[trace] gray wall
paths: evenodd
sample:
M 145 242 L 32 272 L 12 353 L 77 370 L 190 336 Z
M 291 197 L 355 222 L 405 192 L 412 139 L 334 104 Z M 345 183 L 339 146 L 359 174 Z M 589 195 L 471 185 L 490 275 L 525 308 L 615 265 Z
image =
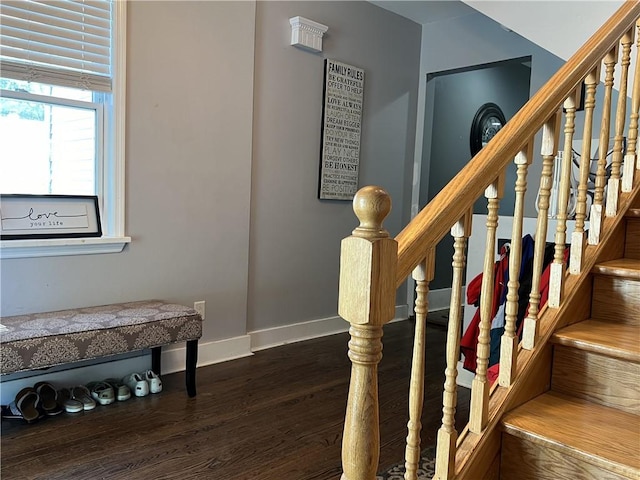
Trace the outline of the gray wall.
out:
M 321 202 L 316 198 L 319 162 L 323 67 L 324 56 L 365 68 L 366 76 L 361 158 L 361 184 L 380 184 L 391 192 L 395 207 L 386 225 L 394 236 L 408 217 L 414 142 L 421 26 L 365 2 L 161 2 L 129 2 L 128 38 L 127 165 L 126 169 L 127 219 L 126 233 L 134 239 L 121 254 L 2 260 L 2 316 L 157 297 L 188 304 L 205 299 L 207 306 L 203 342 L 245 335 L 248 331 L 337 315 L 339 243 L 357 224 L 350 202 Z M 290 17 L 301 15 L 330 26 L 322 56 L 290 47 Z
M 126 232 L 133 241 L 121 254 L 71 256 L 64 257 L 2 260 L 2 315 L 33 312 L 151 298 L 161 298 L 190 305 L 194 300 L 206 300 L 208 309 L 204 329 L 204 340 L 245 334 L 246 318 L 251 165 L 255 6 L 253 2 L 128 2 L 126 173 Z
M 350 202 L 317 200 L 324 58 L 330 58 L 362 68 L 365 72 L 364 101 L 360 172 L 360 185 L 376 184 L 386 188 L 393 200 L 393 209 L 385 224 L 391 235 L 396 235 L 408 219 L 412 171 L 421 26 L 365 2 L 257 2 L 255 99 L 254 108 L 254 149 L 252 183 L 251 256 L 249 280 L 249 331 L 334 315 L 337 307 L 339 255 L 340 239 L 349 234 L 357 224 Z M 315 54 L 289 46 L 290 34 L 288 18 L 299 15 L 330 27 L 323 40 L 323 53 Z M 405 303 L 406 295 L 402 294 L 399 301 Z

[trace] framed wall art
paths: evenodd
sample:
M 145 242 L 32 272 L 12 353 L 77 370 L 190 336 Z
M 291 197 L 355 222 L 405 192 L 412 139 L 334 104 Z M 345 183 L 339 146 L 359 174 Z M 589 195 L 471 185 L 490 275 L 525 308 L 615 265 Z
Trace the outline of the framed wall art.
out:
M 0 240 L 94 237 L 100 237 L 102 233 L 98 202 L 98 196 L 72 195 L 38 195 L 16 194 L 2 194 L 0 198 Z
M 363 104 L 364 70 L 347 64 L 327 59 L 325 63 L 325 74 L 320 173 L 318 192 L 318 199 L 351 200 L 358 189 L 362 112 Z

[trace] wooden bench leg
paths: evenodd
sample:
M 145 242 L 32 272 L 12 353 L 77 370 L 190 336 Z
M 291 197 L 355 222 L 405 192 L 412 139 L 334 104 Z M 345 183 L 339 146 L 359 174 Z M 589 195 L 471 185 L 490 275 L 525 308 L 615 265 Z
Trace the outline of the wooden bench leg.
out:
M 198 344 L 198 340 L 190 340 L 186 342 L 186 369 L 185 374 L 186 382 L 186 386 L 189 397 L 196 397 L 196 370 L 197 362 Z
M 161 348 L 159 345 L 158 347 L 154 347 L 151 349 L 152 353 L 152 371 L 158 375 L 161 375 Z

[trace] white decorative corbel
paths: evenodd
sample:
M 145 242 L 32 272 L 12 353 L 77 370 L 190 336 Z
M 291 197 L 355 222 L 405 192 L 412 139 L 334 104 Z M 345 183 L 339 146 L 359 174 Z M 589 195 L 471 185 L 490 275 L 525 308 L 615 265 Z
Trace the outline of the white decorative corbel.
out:
M 328 27 L 300 16 L 296 16 L 289 19 L 292 30 L 291 39 L 291 45 L 303 48 L 315 52 L 322 52 L 322 39 L 324 34 L 328 29 Z

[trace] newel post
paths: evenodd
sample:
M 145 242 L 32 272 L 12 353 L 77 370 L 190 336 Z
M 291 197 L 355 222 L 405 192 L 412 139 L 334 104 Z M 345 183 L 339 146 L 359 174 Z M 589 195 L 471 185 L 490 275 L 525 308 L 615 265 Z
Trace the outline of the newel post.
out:
M 391 209 L 391 198 L 381 187 L 367 186 L 358 191 L 353 200 L 353 209 L 361 224 L 341 244 L 339 299 L 338 314 L 350 323 L 349 357 L 352 363 L 351 375 L 342 446 L 343 480 L 375 480 L 378 463 L 380 444 L 379 434 L 378 365 L 382 357 L 382 326 L 394 318 L 396 285 L 397 243 L 381 225 Z

